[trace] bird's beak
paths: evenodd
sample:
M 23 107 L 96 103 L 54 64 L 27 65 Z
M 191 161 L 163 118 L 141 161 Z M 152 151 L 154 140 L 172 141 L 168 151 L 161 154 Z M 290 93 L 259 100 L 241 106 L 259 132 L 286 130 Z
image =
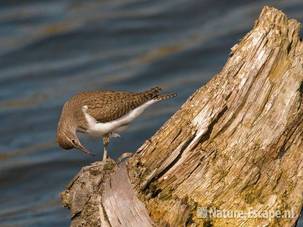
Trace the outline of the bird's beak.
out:
M 95 156 L 95 154 L 91 152 L 80 143 L 80 141 L 74 141 L 75 148 L 79 149 L 81 151 L 86 154 L 91 156 Z

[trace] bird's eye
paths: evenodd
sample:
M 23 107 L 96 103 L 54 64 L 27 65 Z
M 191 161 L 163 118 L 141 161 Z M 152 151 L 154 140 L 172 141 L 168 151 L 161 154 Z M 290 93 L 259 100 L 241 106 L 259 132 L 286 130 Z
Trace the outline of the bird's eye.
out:
M 75 140 L 72 140 L 72 143 L 75 144 Z

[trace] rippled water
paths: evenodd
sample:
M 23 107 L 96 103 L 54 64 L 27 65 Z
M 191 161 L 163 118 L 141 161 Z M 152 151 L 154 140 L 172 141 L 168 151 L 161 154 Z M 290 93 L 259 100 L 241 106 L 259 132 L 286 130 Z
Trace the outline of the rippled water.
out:
M 60 109 L 66 99 L 79 91 L 101 89 L 114 89 L 135 91 L 142 90 L 158 85 L 169 91 L 178 92 L 178 97 L 150 109 L 119 139 L 115 139 L 109 148 L 112 157 L 116 157 L 123 152 L 133 151 L 148 138 L 174 113 L 193 91 L 209 80 L 224 65 L 231 47 L 251 28 L 263 5 L 268 4 L 277 6 L 290 16 L 302 21 L 303 13 L 303 2 L 299 0 L 277 1 L 263 1 L 225 0 L 219 1 L 199 0 L 122 0 L 79 0 L 75 1 L 1 0 L 0 5 L 0 182 L 0 226 L 69 226 L 69 212 L 60 205 L 58 194 L 81 167 L 101 157 L 103 148 L 100 141 L 94 141 L 87 138 L 81 138 L 89 148 L 100 155 L 93 159 L 75 151 L 65 153 L 55 145 L 55 131 Z

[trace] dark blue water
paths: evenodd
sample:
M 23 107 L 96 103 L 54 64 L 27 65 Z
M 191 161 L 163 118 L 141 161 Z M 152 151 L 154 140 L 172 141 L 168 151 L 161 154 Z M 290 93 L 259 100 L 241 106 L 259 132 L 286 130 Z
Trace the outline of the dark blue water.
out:
M 111 89 L 135 91 L 143 90 L 158 85 L 168 91 L 177 92 L 179 97 L 149 109 L 120 139 L 114 139 L 109 149 L 112 157 L 116 157 L 123 152 L 134 151 L 148 138 L 174 113 L 193 91 L 206 82 L 221 69 L 225 62 L 231 47 L 246 33 L 250 30 L 263 5 L 267 4 L 274 5 L 285 11 L 290 16 L 303 22 L 303 4 L 302 0 L 272 1 L 225 0 L 219 1 L 199 0 L 79 0 L 75 1 L 61 0 L 54 1 L 40 0 L 0 0 L 0 187 L 0 223 L 1 227 L 30 226 L 69 226 L 69 212 L 60 205 L 58 194 L 82 166 L 101 158 L 102 143 L 83 137 L 83 142 L 93 151 L 99 155 L 94 160 L 76 151 L 66 152 L 58 148 L 55 142 L 55 132 L 61 106 L 72 95 L 80 91 L 100 89 Z

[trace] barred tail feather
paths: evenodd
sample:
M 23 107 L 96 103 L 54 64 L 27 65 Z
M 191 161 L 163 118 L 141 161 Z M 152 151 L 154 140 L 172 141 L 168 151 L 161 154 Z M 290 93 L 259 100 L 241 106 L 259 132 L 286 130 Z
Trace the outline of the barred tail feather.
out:
M 161 93 L 159 92 L 163 89 L 157 86 L 155 87 L 154 87 L 149 90 L 151 94 L 152 93 L 154 94 L 157 93 Z
M 171 93 L 171 94 L 158 95 L 158 96 L 154 98 L 159 101 L 160 101 L 169 99 L 177 96 L 177 94 L 175 93 Z
M 149 98 L 147 99 L 152 99 L 158 96 L 160 92 L 162 89 L 159 87 L 153 87 L 155 88 L 151 88 L 151 89 L 144 92 L 143 92 L 145 97 Z

